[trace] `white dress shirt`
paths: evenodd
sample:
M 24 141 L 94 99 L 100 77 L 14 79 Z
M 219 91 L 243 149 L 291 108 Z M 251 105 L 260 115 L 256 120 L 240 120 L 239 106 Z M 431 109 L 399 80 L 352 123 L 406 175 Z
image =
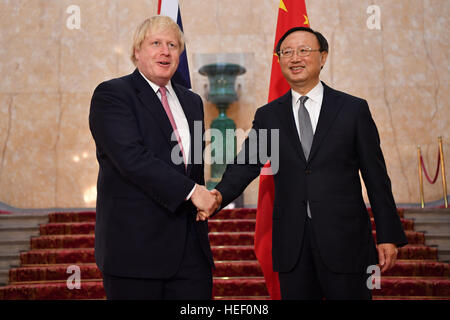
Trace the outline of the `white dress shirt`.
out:
M 169 105 L 171 111 L 180 137 L 184 153 L 184 163 L 188 163 L 190 152 L 190 139 L 191 139 L 188 122 L 180 103 L 172 86 L 170 80 L 169 83 L 165 86 L 167 90 L 167 98 Z M 161 94 L 159 90 L 160 86 L 156 85 L 156 84 L 149 80 L 141 73 L 141 74 L 151 87 L 157 95 L 161 101 Z M 192 190 L 185 199 L 190 199 L 191 196 L 195 189 L 195 185 Z
M 310 91 L 304 95 L 308 96 L 308 100 L 305 102 L 305 106 L 310 116 L 311 123 L 314 134 L 315 133 L 320 113 L 322 104 L 323 96 L 324 89 L 322 84 L 319 80 L 319 83 Z M 299 93 L 291 89 L 292 95 L 292 105 L 295 122 L 300 139 L 301 140 L 300 128 L 299 126 L 298 113 L 300 106 L 300 102 L 299 100 L 302 95 Z

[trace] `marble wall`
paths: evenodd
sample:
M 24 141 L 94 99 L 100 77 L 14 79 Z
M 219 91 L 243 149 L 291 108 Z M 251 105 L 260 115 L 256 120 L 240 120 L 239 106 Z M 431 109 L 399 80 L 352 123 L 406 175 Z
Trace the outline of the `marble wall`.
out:
M 97 169 L 95 147 L 88 128 L 88 114 L 91 95 L 97 84 L 104 80 L 130 73 L 134 68 L 129 59 L 132 34 L 135 26 L 148 16 L 156 14 L 157 0 L 0 0 L 0 201 L 19 208 L 91 207 L 95 206 Z M 450 172 L 449 25 L 450 3 L 446 0 L 306 0 L 311 26 L 325 34 L 330 44 L 329 58 L 321 79 L 333 87 L 367 99 L 378 127 L 396 201 L 403 204 L 418 202 L 417 145 L 421 145 L 428 172 L 435 173 L 438 135 L 443 137 L 447 171 Z M 230 107 L 228 114 L 240 128 L 249 129 L 255 110 L 267 101 L 272 52 L 279 0 L 180 0 L 193 88 L 205 98 L 206 78 L 198 74 L 200 55 L 220 53 L 243 54 L 247 73 L 238 78 L 240 100 Z M 424 184 L 426 202 L 442 199 L 442 187 L 439 180 L 435 185 Z M 380 9 L 380 29 L 369 29 L 367 7 L 377 5 Z M 249 206 L 256 205 L 258 180 L 245 190 L 245 203 Z M 207 127 L 217 115 L 216 108 L 204 99 Z M 73 5 L 80 9 L 80 21 L 75 20 Z

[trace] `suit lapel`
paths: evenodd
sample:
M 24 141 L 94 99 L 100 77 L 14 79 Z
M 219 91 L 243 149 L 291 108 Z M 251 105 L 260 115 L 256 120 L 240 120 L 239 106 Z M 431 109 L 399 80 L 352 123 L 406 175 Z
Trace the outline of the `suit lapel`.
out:
M 281 97 L 278 101 L 280 105 L 281 112 L 279 114 L 283 125 L 282 128 L 284 128 L 287 134 L 286 134 L 292 146 L 297 152 L 301 159 L 306 163 L 306 161 L 301 144 L 296 124 L 294 119 L 292 105 L 292 94 L 290 89 L 285 95 Z
M 323 99 L 320 113 L 319 118 L 313 140 L 310 155 L 308 160 L 311 161 L 317 152 L 327 133 L 337 116 L 342 107 L 342 102 L 339 96 L 335 92 L 335 91 L 326 85 L 322 82 L 324 89 Z

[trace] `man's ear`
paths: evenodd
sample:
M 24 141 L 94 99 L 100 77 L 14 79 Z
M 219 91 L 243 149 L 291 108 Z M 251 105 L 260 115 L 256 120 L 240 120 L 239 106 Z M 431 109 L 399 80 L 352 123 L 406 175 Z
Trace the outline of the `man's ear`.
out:
M 321 53 L 321 69 L 323 68 L 326 62 L 328 54 L 328 52 L 324 51 L 322 52 Z

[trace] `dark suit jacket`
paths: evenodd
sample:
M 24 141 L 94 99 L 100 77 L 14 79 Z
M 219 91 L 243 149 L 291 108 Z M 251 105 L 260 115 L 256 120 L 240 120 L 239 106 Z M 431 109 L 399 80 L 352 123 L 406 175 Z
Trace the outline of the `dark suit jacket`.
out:
M 363 200 L 359 171 L 364 179 L 376 224 L 378 243 L 394 243 L 400 246 L 407 242 L 396 208 L 380 145 L 378 132 L 365 100 L 334 90 L 324 84 L 324 95 L 318 123 L 315 133 L 309 159 L 305 159 L 293 116 L 291 91 L 257 110 L 253 122 L 253 129 L 279 129 L 279 170 L 274 176 L 275 189 L 273 215 L 272 253 L 274 271 L 289 272 L 294 266 L 301 251 L 306 215 L 306 204 L 309 200 L 312 217 L 312 225 L 322 259 L 331 271 L 342 273 L 365 272 L 368 265 L 377 263 L 377 254 L 371 231 L 371 225 L 367 209 Z M 261 166 L 265 163 L 249 164 L 249 138 L 244 143 L 241 153 L 246 152 L 246 165 L 236 164 L 228 165 L 221 182 L 215 187 L 222 193 L 224 206 L 243 192 L 246 186 L 259 175 Z M 272 150 L 269 142 L 268 150 Z
M 188 219 L 195 219 L 196 209 L 193 204 L 185 199 L 196 183 L 204 185 L 204 164 L 189 164 L 186 171 L 184 163 L 176 165 L 171 160 L 172 149 L 177 146 L 177 141 L 171 141 L 172 128 L 161 102 L 153 90 L 136 69 L 133 74 L 101 83 L 95 90 L 92 98 L 89 119 L 90 128 L 96 144 L 99 169 L 97 192 L 97 208 L 95 238 L 95 257 L 100 270 L 107 274 L 126 277 L 165 278 L 175 274 L 183 255 Z M 194 120 L 201 124 L 202 135 L 204 130 L 204 117 L 202 100 L 198 95 L 179 85 L 172 84 L 188 121 L 191 137 L 191 158 L 196 142 L 203 151 L 203 141 L 194 141 Z M 208 229 L 207 222 L 194 222 L 201 245 L 209 261 L 213 264 L 212 256 L 208 238 Z

